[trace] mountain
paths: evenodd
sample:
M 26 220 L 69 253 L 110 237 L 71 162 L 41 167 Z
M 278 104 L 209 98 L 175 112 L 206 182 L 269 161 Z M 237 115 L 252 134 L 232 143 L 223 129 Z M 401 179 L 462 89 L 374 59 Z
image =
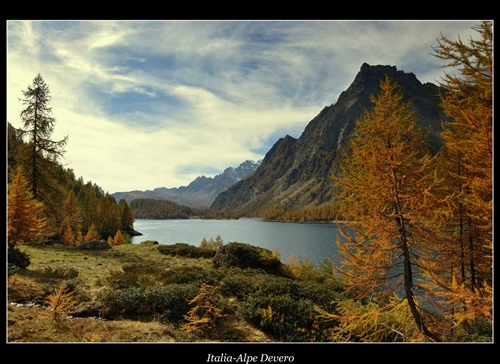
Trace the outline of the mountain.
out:
M 420 125 L 429 132 L 428 140 L 431 151 L 436 152 L 439 147 L 439 133 L 441 129 L 441 121 L 446 119 L 440 107 L 439 87 L 431 83 L 422 84 L 413 73 L 400 72 L 395 66 L 372 66 L 364 63 L 354 80 L 347 90 L 341 93 L 336 103 L 326 107 L 312 120 L 308 124 L 298 139 L 288 136 L 279 139 L 269 151 L 256 171 L 217 196 L 211 206 L 214 211 L 234 210 L 241 215 L 257 216 L 266 209 L 272 207 L 304 208 L 320 206 L 332 201 L 331 175 L 335 167 L 335 162 L 339 152 L 346 143 L 354 127 L 356 119 L 362 117 L 365 110 L 372 108 L 373 104 L 369 99 L 370 95 L 378 95 L 380 88 L 380 82 L 387 74 L 396 81 L 404 92 L 404 102 L 411 101 L 414 110 L 418 115 Z
M 183 205 L 193 208 L 208 208 L 214 200 L 216 196 L 220 193 L 246 177 L 257 169 L 262 161 L 255 161 L 247 160 L 235 168 L 231 167 L 226 168 L 222 173 L 213 177 L 199 176 L 187 186 L 183 186 L 176 188 L 168 188 L 162 187 L 152 190 L 141 191 L 137 190 L 128 192 L 117 192 L 112 194 L 114 198 L 118 201 L 123 198 L 129 203 L 133 200 L 141 198 L 146 199 L 168 200 Z

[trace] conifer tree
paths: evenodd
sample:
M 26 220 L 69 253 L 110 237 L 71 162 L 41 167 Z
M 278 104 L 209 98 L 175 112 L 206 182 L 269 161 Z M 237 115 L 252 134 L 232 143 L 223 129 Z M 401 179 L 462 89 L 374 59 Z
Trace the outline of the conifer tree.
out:
M 98 231 L 98 230 L 94 224 L 92 224 L 88 230 L 84 237 L 84 241 L 97 240 L 99 240 L 101 236 L 100 235 Z
M 417 260 L 425 257 L 425 241 L 428 201 L 427 194 L 434 181 L 434 177 L 429 171 L 431 158 L 425 146 L 425 134 L 416 126 L 417 118 L 409 103 L 402 103 L 403 94 L 394 81 L 387 77 L 380 82 L 381 91 L 377 97 L 372 95 L 373 109 L 365 111 L 362 119 L 358 119 L 349 144 L 339 164 L 339 169 L 334 176 L 336 200 L 339 205 L 339 213 L 345 219 L 352 234 L 339 227 L 345 238 L 337 240 L 341 257 L 342 267 L 336 267 L 347 284 L 347 294 L 354 298 L 373 303 L 387 311 L 392 294 L 399 294 L 406 300 L 416 326 L 427 339 L 439 341 L 439 337 L 429 330 L 415 290 L 418 281 Z
M 90 231 L 92 225 L 95 230 L 98 223 L 98 199 L 95 191 L 91 183 L 87 183 L 80 191 L 77 196 L 78 204 L 80 211 L 80 215 L 82 218 L 82 232 L 85 234 Z M 96 236 L 95 239 L 99 239 L 99 236 Z
M 50 185 L 47 175 L 43 173 L 46 164 L 55 161 L 64 154 L 64 147 L 67 142 L 67 136 L 63 139 L 59 141 L 52 141 L 51 137 L 54 127 L 55 119 L 52 115 L 52 109 L 49 105 L 51 97 L 49 88 L 39 73 L 34 79 L 32 85 L 29 85 L 22 93 L 24 98 L 20 100 L 25 107 L 21 112 L 20 116 L 24 126 L 21 132 L 22 136 L 27 136 L 29 142 L 28 144 L 30 149 L 27 163 L 31 172 L 31 183 L 32 193 L 35 198 L 40 199 L 40 188 L 46 188 Z
M 133 229 L 134 218 L 133 213 L 125 199 L 120 199 L 119 203 L 120 217 L 120 222 L 121 230 L 127 232 L 125 231 L 129 231 Z
M 35 200 L 29 188 L 27 179 L 24 176 L 19 166 L 17 172 L 12 181 L 8 186 L 8 214 L 7 218 L 8 242 L 9 250 L 13 249 L 17 244 L 21 244 L 36 238 L 42 234 L 45 223 L 45 219 L 43 216 L 43 205 L 40 201 Z
M 113 239 L 113 245 L 122 245 L 126 243 L 125 237 L 121 231 L 122 230 L 117 230 L 117 231 Z
M 64 245 L 72 246 L 76 245 L 80 243 L 82 239 L 82 221 L 79 210 L 76 197 L 74 191 L 70 190 L 67 198 L 63 207 L 64 218 L 61 227 L 61 238 Z
M 102 237 L 109 236 L 113 236 L 117 233 L 115 232 L 120 229 L 120 215 L 118 206 L 115 199 L 107 193 L 105 195 L 100 197 L 97 204 L 98 214 L 96 225 L 98 228 Z
M 446 73 L 441 84 L 448 90 L 442 97 L 442 108 L 451 121 L 443 123 L 444 130 L 442 136 L 444 143 L 436 159 L 437 168 L 443 181 L 441 188 L 441 198 L 444 202 L 436 210 L 436 218 L 440 219 L 443 226 L 440 239 L 436 239 L 436 249 L 442 257 L 427 267 L 431 278 L 440 286 L 441 305 L 446 307 L 455 322 L 478 318 L 492 318 L 492 194 L 492 157 L 493 147 L 492 128 L 493 124 L 492 109 L 493 58 L 492 51 L 492 23 L 486 21 L 472 28 L 478 32 L 480 39 L 465 43 L 460 39 L 453 41 L 443 36 L 438 41 L 439 46 L 435 48 L 435 56 L 448 62 L 445 66 L 453 68 L 454 72 Z

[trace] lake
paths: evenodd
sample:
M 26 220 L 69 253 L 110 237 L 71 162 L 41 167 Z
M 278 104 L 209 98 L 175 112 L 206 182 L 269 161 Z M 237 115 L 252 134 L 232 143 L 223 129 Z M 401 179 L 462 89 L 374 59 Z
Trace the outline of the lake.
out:
M 219 234 L 224 243 L 235 242 L 244 243 L 265 248 L 271 251 L 278 249 L 281 255 L 281 261 L 286 264 L 291 254 L 295 255 L 298 259 L 302 259 L 314 262 L 316 269 L 327 257 L 337 262 L 335 256 L 337 252 L 335 241 L 338 233 L 336 224 L 313 224 L 266 222 L 259 219 L 243 218 L 236 220 L 200 220 L 196 219 L 162 220 L 136 219 L 134 223 L 134 229 L 144 235 L 131 238 L 132 242 L 136 244 L 146 240 L 152 240 L 162 244 L 186 243 L 198 247 L 203 239 L 215 239 Z

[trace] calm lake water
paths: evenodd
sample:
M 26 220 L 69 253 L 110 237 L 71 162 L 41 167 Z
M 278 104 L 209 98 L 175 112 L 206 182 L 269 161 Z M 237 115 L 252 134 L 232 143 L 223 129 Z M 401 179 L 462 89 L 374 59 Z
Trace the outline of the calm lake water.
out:
M 186 243 L 195 246 L 199 246 L 203 238 L 215 239 L 219 234 L 224 243 L 235 242 L 244 243 L 265 248 L 271 251 L 278 248 L 283 263 L 287 262 L 291 253 L 299 259 L 306 259 L 315 263 L 316 268 L 326 259 L 330 258 L 337 262 L 335 257 L 337 252 L 335 241 L 338 234 L 336 224 L 311 224 L 267 222 L 257 219 L 242 218 L 238 220 L 157 220 L 136 219 L 134 223 L 134 229 L 144 235 L 131 238 L 133 243 L 139 243 L 146 240 L 152 240 L 162 244 Z

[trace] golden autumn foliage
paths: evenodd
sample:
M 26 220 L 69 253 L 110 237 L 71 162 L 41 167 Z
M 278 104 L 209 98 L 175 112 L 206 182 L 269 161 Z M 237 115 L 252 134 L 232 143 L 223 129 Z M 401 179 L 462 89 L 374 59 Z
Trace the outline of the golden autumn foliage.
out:
M 440 258 L 428 263 L 425 267 L 430 280 L 438 287 L 436 305 L 457 323 L 472 322 L 477 319 L 492 321 L 492 260 L 493 246 L 492 238 L 493 222 L 492 199 L 493 191 L 492 187 L 493 179 L 492 172 L 493 140 L 492 136 L 493 120 L 492 116 L 493 68 L 492 42 L 493 38 L 491 22 L 483 22 L 474 28 L 480 34 L 480 39 L 464 43 L 460 39 L 456 42 L 441 36 L 439 47 L 435 48 L 436 56 L 449 62 L 446 66 L 456 69 L 458 75 L 446 73 L 442 84 L 449 91 L 442 95 L 442 109 L 451 120 L 443 124 L 442 140 L 444 144 L 436 158 L 435 163 L 441 182 L 436 194 L 439 200 L 445 202 L 436 205 L 435 216 L 441 226 L 441 230 L 434 242 L 434 249 Z
M 203 334 L 212 329 L 219 318 L 226 316 L 218 306 L 217 302 L 218 296 L 214 287 L 203 282 L 200 286 L 200 293 L 188 302 L 192 307 L 184 317 L 186 319 L 186 323 L 182 325 L 182 329 L 186 332 L 190 333 Z
M 418 280 L 418 259 L 425 259 L 425 238 L 427 234 L 428 209 L 432 200 L 428 195 L 431 187 L 436 181 L 434 174 L 430 173 L 431 159 L 429 153 L 424 147 L 424 134 L 417 126 L 417 119 L 409 103 L 404 104 L 402 100 L 404 95 L 395 82 L 387 77 L 380 84 L 381 91 L 377 97 L 372 95 L 371 100 L 374 104 L 373 110 L 366 111 L 362 119 L 358 120 L 338 172 L 334 177 L 336 192 L 336 199 L 339 203 L 339 213 L 348 221 L 346 225 L 353 233 L 348 233 L 339 225 L 344 240 L 337 239 L 342 267 L 337 268 L 348 287 L 346 292 L 355 299 L 367 300 L 383 307 L 388 298 L 396 294 L 402 294 L 405 298 L 417 327 L 432 340 L 439 340 L 427 327 L 420 309 L 415 288 Z
M 119 230 L 118 229 L 113 239 L 113 244 L 111 245 L 121 245 L 126 243 L 125 239 L 121 231 Z
M 78 245 L 82 240 L 82 219 L 79 210 L 76 197 L 72 189 L 68 194 L 67 198 L 63 207 L 64 217 L 63 221 L 61 225 L 61 241 L 63 245 L 72 246 Z
M 333 266 L 347 287 L 346 293 L 351 300 L 338 305 L 339 313 L 330 317 L 340 322 L 338 329 L 331 334 L 336 340 L 389 341 L 402 339 L 412 341 L 488 341 L 492 332 L 492 247 L 492 181 L 492 125 L 492 22 L 483 22 L 475 28 L 482 38 L 464 43 L 460 40 L 452 41 L 442 36 L 435 51 L 437 57 L 449 61 L 446 67 L 454 67 L 456 73 L 445 73 L 441 105 L 449 120 L 443 122 L 442 145 L 436 156 L 430 157 L 423 148 L 423 141 L 407 108 L 400 103 L 401 97 L 387 79 L 381 82 L 381 92 L 378 98 L 371 98 L 375 105 L 357 124 L 350 145 L 334 178 L 340 215 L 346 219 L 349 232 L 339 225 L 343 240 L 337 240 L 343 263 L 340 267 Z M 390 339 L 379 324 L 382 313 L 391 315 L 393 320 L 399 315 L 391 297 L 404 297 L 413 327 L 399 326 L 396 321 L 386 327 L 402 335 Z
M 339 342 L 405 342 L 422 341 L 422 335 L 414 324 L 412 316 L 408 306 L 405 301 L 396 296 L 391 296 L 388 303 L 382 307 L 373 302 L 363 305 L 360 301 L 351 299 L 343 300 L 337 302 L 337 315 L 327 312 L 316 306 L 315 309 L 324 319 L 338 321 L 339 325 L 334 327 L 331 331 L 331 335 L 332 341 Z
M 63 281 L 60 286 L 58 291 L 54 294 L 50 294 L 47 298 L 45 302 L 48 306 L 50 316 L 53 321 L 57 321 L 62 315 L 68 315 L 72 313 L 75 306 L 76 302 L 73 297 L 74 292 L 70 291 L 69 286 L 68 288 L 65 281 Z
M 43 204 L 35 199 L 31 193 L 27 180 L 24 176 L 20 168 L 18 168 L 12 182 L 8 184 L 8 212 L 7 221 L 8 243 L 10 247 L 27 242 L 41 235 L 45 226 L 45 219 L 43 216 Z

